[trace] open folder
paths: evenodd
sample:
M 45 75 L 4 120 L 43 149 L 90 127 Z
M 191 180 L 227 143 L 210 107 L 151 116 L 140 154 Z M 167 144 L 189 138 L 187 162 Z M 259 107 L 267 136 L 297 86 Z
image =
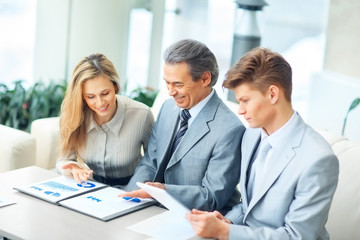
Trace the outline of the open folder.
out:
M 32 196 L 49 202 L 54 204 L 59 205 L 101 220 L 106 221 L 149 206 L 156 202 L 152 199 L 136 199 L 137 201 L 128 200 L 118 197 L 118 194 L 126 192 L 125 191 L 94 181 L 90 181 L 90 180 L 83 184 L 79 184 L 72 178 L 64 176 L 60 176 L 44 181 L 28 185 L 18 186 L 14 187 L 14 189 Z

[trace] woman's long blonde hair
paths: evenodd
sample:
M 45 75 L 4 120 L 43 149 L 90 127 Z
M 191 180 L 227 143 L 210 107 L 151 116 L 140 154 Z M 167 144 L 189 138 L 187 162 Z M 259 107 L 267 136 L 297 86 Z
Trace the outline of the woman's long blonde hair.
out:
M 115 88 L 115 93 L 118 94 L 120 90 L 120 84 L 118 74 L 112 62 L 107 57 L 102 54 L 97 53 L 84 58 L 78 63 L 73 72 L 71 81 L 68 85 L 64 99 L 61 106 L 60 121 L 60 130 L 61 140 L 60 157 L 67 157 L 75 152 L 78 157 L 80 151 L 83 151 L 86 143 L 87 132 L 87 127 L 88 121 L 91 111 L 83 98 L 83 85 L 85 81 L 103 75 L 107 76 L 113 83 Z

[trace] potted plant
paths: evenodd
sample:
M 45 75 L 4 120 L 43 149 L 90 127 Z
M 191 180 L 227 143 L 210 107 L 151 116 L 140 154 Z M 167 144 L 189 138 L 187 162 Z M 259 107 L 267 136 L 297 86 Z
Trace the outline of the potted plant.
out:
M 156 90 L 150 87 L 139 87 L 133 90 L 132 90 L 128 96 L 128 97 L 132 98 L 132 99 L 143 103 L 150 107 L 152 107 L 153 104 L 158 93 L 158 90 Z
M 19 81 L 14 82 L 15 86 L 12 90 L 8 88 L 5 84 L 0 84 L 0 124 L 19 129 L 26 129 L 28 121 L 25 116 L 23 105 L 25 103 L 26 95 L 26 91 L 22 84 L 22 80 L 17 80 Z
M 22 79 L 14 82 L 14 89 L 10 89 L 6 84 L 0 84 L 0 124 L 1 124 L 18 129 L 28 131 L 30 130 L 31 122 L 36 119 L 41 118 L 58 116 L 62 100 L 63 100 L 66 89 L 67 83 L 65 80 L 59 83 L 52 81 L 47 85 L 42 82 L 38 82 L 36 83 L 28 89 L 24 88 Z

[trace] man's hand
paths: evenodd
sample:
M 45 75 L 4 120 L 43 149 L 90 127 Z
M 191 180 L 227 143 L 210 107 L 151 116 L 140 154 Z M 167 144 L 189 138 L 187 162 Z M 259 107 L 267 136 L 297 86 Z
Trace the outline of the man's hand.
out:
M 124 197 L 141 198 L 151 198 L 151 196 L 142 189 L 138 189 L 140 190 L 136 190 L 129 192 L 119 194 L 118 197 Z
M 142 189 L 138 189 L 140 190 L 135 190 L 130 192 L 124 193 L 119 194 L 118 197 L 128 197 L 145 198 L 151 198 L 151 196 Z M 165 189 L 165 187 L 162 183 L 156 182 L 146 182 L 145 184 L 149 185 L 163 189 Z
M 229 233 L 230 225 L 229 227 L 230 220 L 225 218 L 222 214 L 217 211 L 212 212 L 200 211 L 193 208 L 192 212 L 186 215 L 187 220 L 191 223 L 192 227 L 197 235 L 201 237 L 210 238 L 216 238 L 222 240 L 227 240 L 229 237 Z
M 62 169 L 67 170 L 65 169 L 70 169 L 75 181 L 80 184 L 84 182 L 85 182 L 92 177 L 93 171 L 94 170 L 86 170 L 81 168 L 77 165 L 72 163 L 68 163 L 64 165 L 63 164 Z

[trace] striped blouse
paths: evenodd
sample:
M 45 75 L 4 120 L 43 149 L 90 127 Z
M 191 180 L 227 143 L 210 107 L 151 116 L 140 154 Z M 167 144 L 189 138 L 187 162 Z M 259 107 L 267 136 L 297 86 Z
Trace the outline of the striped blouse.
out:
M 148 141 L 150 137 L 154 119 L 153 115 L 149 107 L 142 103 L 133 100 L 124 96 L 117 95 L 117 111 L 113 118 L 108 122 L 100 126 L 96 122 L 91 115 L 87 129 L 86 152 L 79 156 L 86 164 L 76 162 L 80 167 L 92 169 L 96 175 L 104 177 L 117 178 L 121 178 L 133 175 L 135 169 L 142 157 L 142 152 L 146 151 Z M 74 153 L 68 158 L 61 158 L 57 160 L 56 169 L 61 173 L 67 175 L 71 174 L 69 170 L 62 170 L 62 166 L 70 161 L 76 161 L 76 157 Z

